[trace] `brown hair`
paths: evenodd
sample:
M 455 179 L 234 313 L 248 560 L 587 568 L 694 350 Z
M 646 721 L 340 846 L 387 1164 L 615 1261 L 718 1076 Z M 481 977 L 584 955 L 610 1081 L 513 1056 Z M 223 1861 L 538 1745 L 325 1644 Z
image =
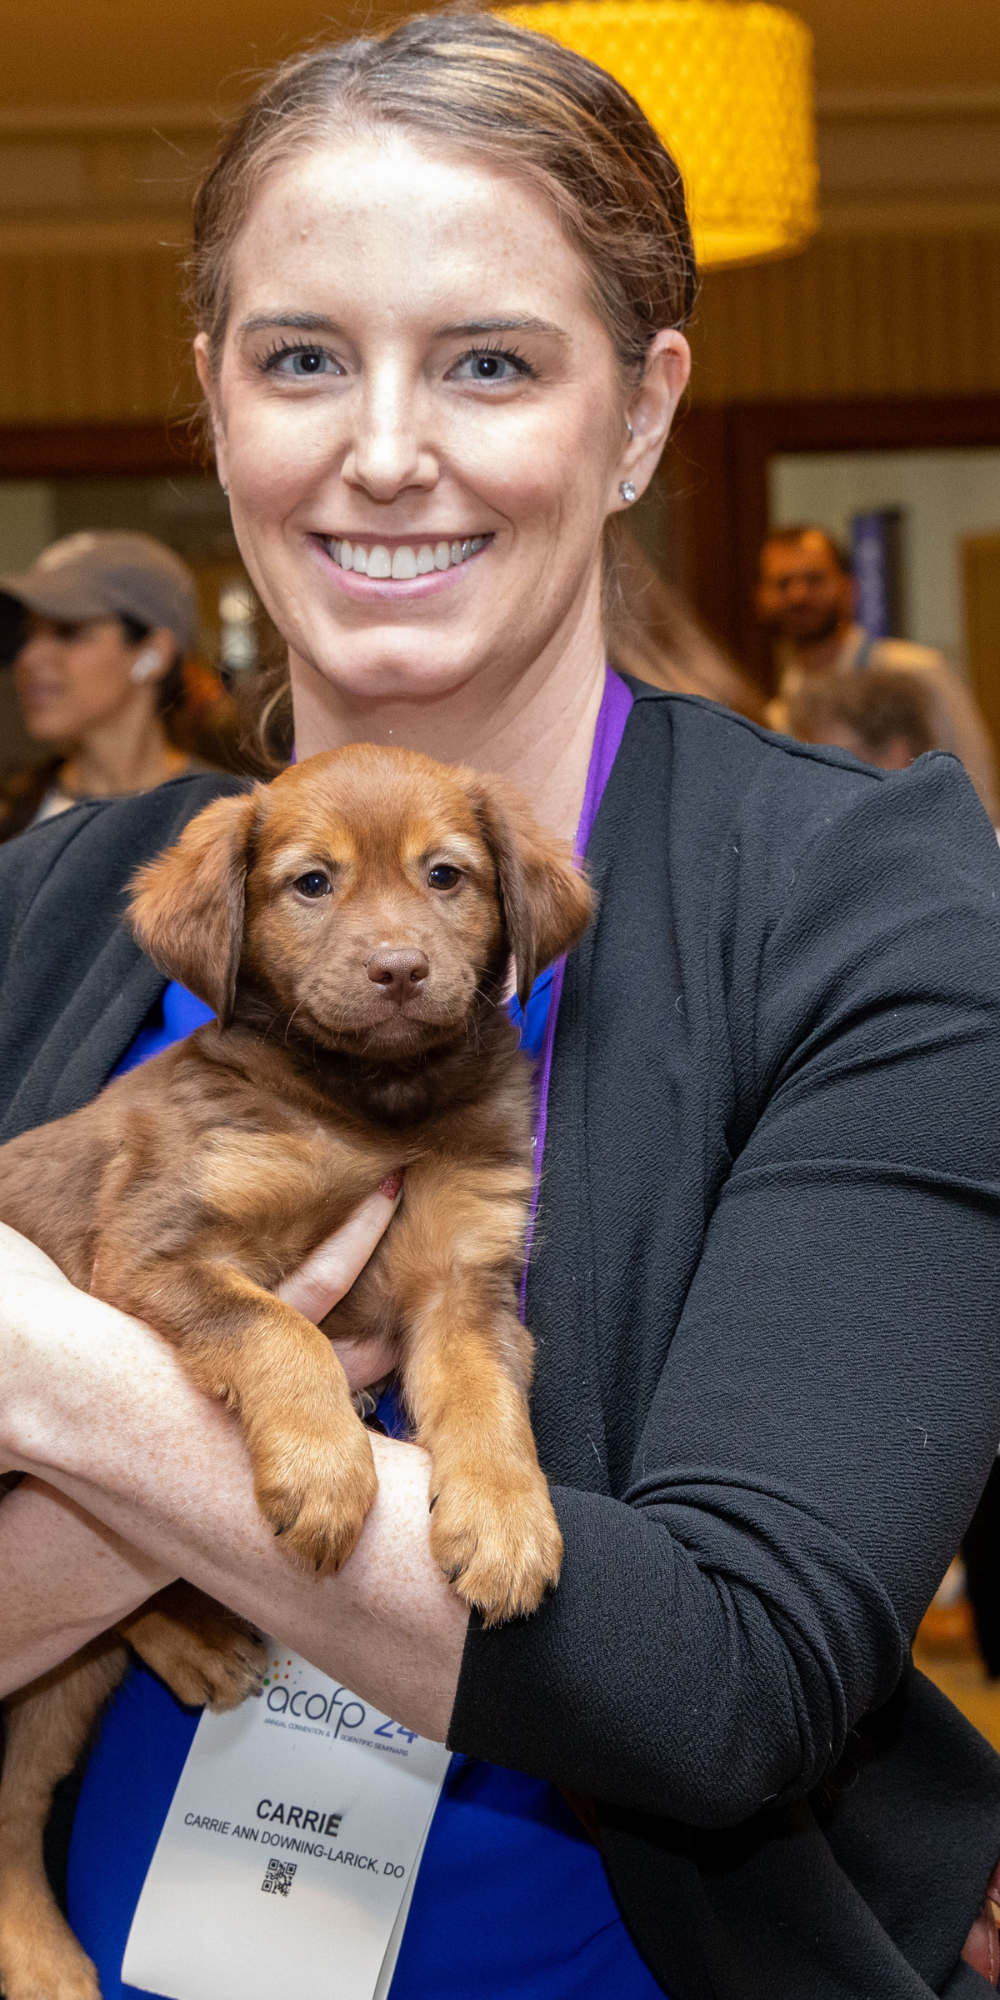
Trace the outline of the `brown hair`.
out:
M 681 590 L 660 575 L 620 516 L 614 518 L 614 533 L 608 549 L 611 588 L 606 591 L 605 636 L 609 662 L 620 670 L 664 690 L 699 695 L 730 708 L 759 723 L 765 719 L 762 696 L 723 645 L 702 624 Z
M 913 759 L 933 748 L 932 714 L 928 692 L 917 676 L 902 671 L 872 669 L 860 671 L 830 671 L 810 676 L 788 704 L 789 732 L 800 740 L 822 744 L 826 740 L 823 732 L 832 724 L 848 728 L 875 760 L 895 737 L 906 739 Z
M 807 536 L 817 535 L 823 540 L 834 563 L 842 574 L 849 577 L 853 572 L 851 556 L 843 543 L 827 529 L 815 523 L 804 522 L 773 528 L 767 535 L 762 545 L 761 554 L 770 547 L 782 547 L 799 545 Z
M 230 307 L 230 255 L 265 176 L 308 144 L 379 124 L 411 128 L 500 162 L 544 188 L 591 273 L 594 299 L 625 373 L 636 376 L 657 330 L 685 325 L 694 301 L 697 275 L 680 171 L 633 98 L 602 69 L 544 37 L 489 14 L 446 13 L 409 18 L 383 37 L 364 37 L 306 52 L 277 68 L 229 130 L 222 151 L 200 186 L 194 203 L 194 246 L 189 265 L 189 294 L 198 328 L 208 334 L 214 366 L 218 363 Z

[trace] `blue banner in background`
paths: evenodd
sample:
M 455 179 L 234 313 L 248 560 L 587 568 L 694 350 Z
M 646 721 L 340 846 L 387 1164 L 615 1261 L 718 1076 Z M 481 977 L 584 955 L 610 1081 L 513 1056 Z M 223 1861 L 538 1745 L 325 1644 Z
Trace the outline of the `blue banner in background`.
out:
M 896 507 L 855 514 L 851 520 L 851 557 L 857 592 L 856 617 L 870 638 L 905 637 L 902 595 L 902 532 L 904 509 Z

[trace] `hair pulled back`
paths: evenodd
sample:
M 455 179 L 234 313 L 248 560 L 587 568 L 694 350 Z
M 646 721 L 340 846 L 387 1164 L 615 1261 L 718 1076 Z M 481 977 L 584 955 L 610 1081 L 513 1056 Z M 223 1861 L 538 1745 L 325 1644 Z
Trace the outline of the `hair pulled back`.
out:
M 208 334 L 213 366 L 218 367 L 230 308 L 229 268 L 232 250 L 265 177 L 301 150 L 380 125 L 404 127 L 477 152 L 536 182 L 554 202 L 566 232 L 590 269 L 594 300 L 627 378 L 637 377 L 656 331 L 685 325 L 696 295 L 695 261 L 680 172 L 636 102 L 605 71 L 547 38 L 487 14 L 446 13 L 409 18 L 387 34 L 312 49 L 277 68 L 230 128 L 221 152 L 196 193 L 189 291 L 198 329 Z

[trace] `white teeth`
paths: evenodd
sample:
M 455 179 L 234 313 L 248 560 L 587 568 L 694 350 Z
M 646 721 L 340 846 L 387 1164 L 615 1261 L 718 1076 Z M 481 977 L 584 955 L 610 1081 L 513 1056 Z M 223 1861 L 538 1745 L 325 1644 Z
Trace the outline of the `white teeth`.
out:
M 343 568 L 379 580 L 411 580 L 417 577 L 459 565 L 481 549 L 488 537 L 478 536 L 450 542 L 440 541 L 432 548 L 430 544 L 421 544 L 417 550 L 412 545 L 402 545 L 391 553 L 385 545 L 376 544 L 369 550 L 346 539 L 327 538 L 325 545 L 331 558 Z

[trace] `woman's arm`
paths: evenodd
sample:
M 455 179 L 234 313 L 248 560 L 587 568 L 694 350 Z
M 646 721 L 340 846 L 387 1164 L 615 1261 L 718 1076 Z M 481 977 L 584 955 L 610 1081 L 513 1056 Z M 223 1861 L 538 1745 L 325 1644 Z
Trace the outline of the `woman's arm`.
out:
M 173 1580 L 172 1573 L 130 1547 L 60 1493 L 29 1478 L 0 1504 L 0 1571 L 3 1611 L 0 1627 L 0 1695 L 4 1695 L 53 1668 Z
M 0 1543 L 5 1603 L 19 1607 L 0 1652 L 5 1686 L 15 1686 L 71 1650 L 178 1574 L 182 1575 L 425 1735 L 444 1738 L 457 1682 L 467 1618 L 428 1554 L 428 1468 L 422 1452 L 373 1435 L 380 1492 L 357 1549 L 339 1576 L 307 1576 L 293 1569 L 259 1514 L 236 1420 L 193 1388 L 172 1349 L 141 1325 L 73 1288 L 34 1246 L 7 1229 L 0 1232 L 5 1331 L 4 1399 L 0 1420 L 0 1462 L 36 1474 L 44 1486 L 19 1490 L 0 1509 Z M 383 1206 L 375 1227 L 361 1215 L 322 1250 L 326 1282 L 314 1259 L 293 1282 L 317 1312 L 341 1276 L 351 1280 L 393 1211 L 391 1203 L 373 1196 Z M 345 1358 L 351 1375 L 369 1381 L 385 1370 L 386 1357 L 371 1350 Z M 65 1607 L 61 1595 L 72 1558 L 77 1562 Z M 88 1618 L 89 1592 L 94 1591 L 100 1610 Z

